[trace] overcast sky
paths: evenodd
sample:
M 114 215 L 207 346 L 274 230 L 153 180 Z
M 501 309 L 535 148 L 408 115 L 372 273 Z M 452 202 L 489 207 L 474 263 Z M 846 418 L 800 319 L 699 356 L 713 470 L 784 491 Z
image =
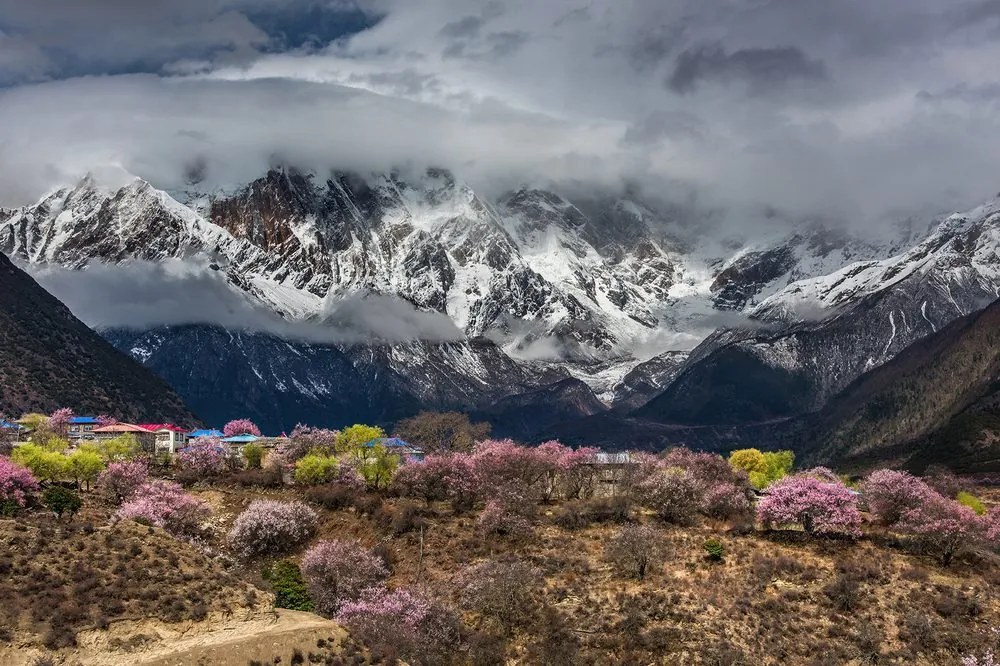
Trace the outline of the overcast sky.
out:
M 1000 8 L 999 0 L 544 0 L 143 0 L 0 0 L 0 205 L 20 205 L 98 165 L 117 164 L 167 189 L 179 187 L 193 164 L 205 164 L 206 183 L 227 187 L 257 177 L 269 164 L 284 163 L 312 169 L 444 165 L 483 189 L 550 181 L 602 185 L 636 184 L 662 195 L 738 212 L 768 205 L 793 214 L 870 221 L 912 213 L 969 208 L 1000 191 Z

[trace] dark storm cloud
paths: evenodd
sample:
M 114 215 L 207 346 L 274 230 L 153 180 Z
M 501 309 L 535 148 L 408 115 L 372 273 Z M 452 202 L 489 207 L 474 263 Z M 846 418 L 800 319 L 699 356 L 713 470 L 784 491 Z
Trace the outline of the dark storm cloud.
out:
M 867 230 L 875 221 L 974 205 L 997 190 L 994 176 L 1000 156 L 1000 116 L 991 102 L 1000 58 L 998 2 L 978 0 L 837 0 L 762 0 L 715 3 L 698 0 L 568 0 L 562 3 L 497 0 L 184 0 L 135 2 L 131 0 L 0 0 L 0 108 L 0 205 L 22 203 L 102 162 L 120 165 L 165 187 L 202 177 L 205 187 L 238 184 L 275 159 L 312 168 L 388 169 L 399 164 L 444 163 L 483 186 L 574 182 L 609 188 L 630 182 L 725 214 L 753 234 L 759 210 L 769 206 L 788 212 L 788 220 L 816 216 L 854 220 Z M 27 86 L 16 83 L 69 78 L 76 74 L 94 75 Z M 153 76 L 119 76 L 139 70 Z
M 728 52 L 720 45 L 706 45 L 685 50 L 678 55 L 673 71 L 668 80 L 668 86 L 679 94 L 693 91 L 703 81 L 744 81 L 753 95 L 772 91 L 797 80 L 821 80 L 827 77 L 826 68 L 821 61 L 810 58 L 798 48 L 789 46 L 769 48 L 747 48 Z

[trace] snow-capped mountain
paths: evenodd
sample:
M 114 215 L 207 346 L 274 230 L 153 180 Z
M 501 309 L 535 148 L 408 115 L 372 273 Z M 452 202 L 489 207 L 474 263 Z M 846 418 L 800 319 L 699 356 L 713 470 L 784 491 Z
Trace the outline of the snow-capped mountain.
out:
M 235 191 L 210 193 L 191 191 L 173 197 L 138 178 L 107 186 L 90 177 L 49 194 L 33 206 L 0 212 L 0 249 L 25 264 L 83 269 L 90 265 L 181 259 L 217 269 L 236 293 L 286 321 L 327 325 L 340 302 L 372 295 L 391 296 L 424 311 L 446 315 L 468 341 L 454 340 L 452 353 L 416 354 L 404 344 L 379 344 L 377 330 L 365 344 L 338 344 L 356 371 L 364 365 L 397 375 L 415 403 L 484 409 L 501 397 L 524 393 L 573 377 L 586 383 L 605 404 L 634 408 L 661 391 L 714 346 L 750 335 L 739 331 L 718 333 L 686 359 L 685 353 L 720 324 L 751 316 L 775 326 L 804 326 L 778 311 L 778 303 L 794 301 L 795 280 L 825 275 L 854 260 L 887 261 L 897 245 L 869 243 L 817 226 L 760 240 L 720 241 L 666 209 L 632 197 L 567 198 L 545 189 L 524 187 L 489 200 L 439 168 L 405 179 L 399 175 L 334 173 L 324 180 L 289 169 L 276 169 Z M 256 370 L 249 375 L 273 392 L 293 391 L 309 404 L 310 384 Z M 156 356 L 120 333 L 108 334 L 154 367 Z M 182 325 L 156 330 L 155 339 L 181 335 Z M 230 361 L 252 367 L 233 341 Z M 594 411 L 574 387 L 573 402 Z M 308 356 L 302 341 L 284 341 Z M 173 379 L 183 395 L 196 391 L 177 384 L 191 380 Z M 471 385 L 463 378 L 477 371 L 481 379 Z M 496 345 L 472 343 L 485 335 Z M 212 342 L 213 354 L 226 346 Z
M 695 349 L 668 390 L 639 411 L 646 417 L 690 423 L 734 423 L 769 420 L 816 410 L 863 373 L 881 365 L 916 340 L 946 326 L 955 319 L 985 307 L 1000 296 L 1000 206 L 996 201 L 963 214 L 956 214 L 941 220 L 927 237 L 908 250 L 886 259 L 855 262 L 832 273 L 795 282 L 772 294 L 750 310 L 751 326 L 718 330 Z

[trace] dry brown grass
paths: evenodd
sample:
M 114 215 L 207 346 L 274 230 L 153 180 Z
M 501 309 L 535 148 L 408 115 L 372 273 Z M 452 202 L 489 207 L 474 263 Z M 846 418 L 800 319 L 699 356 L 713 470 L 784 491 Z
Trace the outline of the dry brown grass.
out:
M 459 605 L 456 577 L 465 567 L 492 558 L 521 558 L 539 570 L 545 580 L 509 634 L 470 613 L 459 659 L 467 663 L 626 664 L 958 664 L 961 656 L 987 647 L 992 626 L 1000 626 L 1000 567 L 994 554 L 968 554 L 947 568 L 910 552 L 896 537 L 874 530 L 863 540 L 808 539 L 803 533 L 759 533 L 709 521 L 688 529 L 663 525 L 650 514 L 632 511 L 632 520 L 654 526 L 663 535 L 664 553 L 641 582 L 625 576 L 605 558 L 605 546 L 620 526 L 614 522 L 562 527 L 563 505 L 540 506 L 531 539 L 485 539 L 475 528 L 476 513 L 455 516 L 447 504 L 423 505 L 396 499 L 363 498 L 335 511 L 313 504 L 321 518 L 317 538 L 354 538 L 377 550 L 391 566 L 390 586 L 409 585 Z M 191 489 L 212 505 L 214 541 L 199 548 L 176 541 L 161 531 L 130 523 L 108 526 L 110 508 L 96 505 L 91 496 L 81 516 L 68 525 L 39 512 L 0 522 L 0 641 L 29 640 L 55 647 L 72 644 L 76 632 L 93 630 L 121 620 L 152 618 L 183 624 L 268 603 L 267 584 L 260 575 L 268 561 L 242 563 L 225 556 L 224 536 L 233 519 L 253 498 L 302 499 L 302 489 L 251 489 L 237 485 Z M 323 653 L 324 663 L 368 661 L 364 652 L 353 647 L 348 654 Z M 722 562 L 710 562 L 703 547 L 709 538 L 720 539 L 726 551 Z M 986 491 L 987 502 L 999 499 L 996 491 Z
M 354 538 L 388 553 L 393 573 L 389 584 L 413 586 L 457 603 L 453 580 L 465 566 L 493 557 L 517 556 L 541 570 L 546 580 L 523 627 L 506 640 L 507 657 L 522 663 L 543 663 L 538 644 L 555 641 L 574 654 L 572 663 L 701 664 L 958 664 L 960 656 L 989 645 L 991 627 L 1000 626 L 1000 568 L 993 554 L 970 554 L 948 568 L 911 553 L 891 535 L 877 534 L 859 541 L 808 538 L 802 533 L 745 533 L 718 522 L 685 529 L 664 525 L 645 514 L 632 517 L 661 529 L 668 553 L 641 582 L 626 578 L 606 561 L 603 549 L 618 525 L 598 524 L 576 530 L 558 527 L 559 504 L 542 507 L 531 540 L 486 540 L 475 531 L 475 514 L 454 517 L 446 504 L 422 507 L 423 537 L 418 530 L 397 535 L 386 520 L 360 515 L 352 508 L 332 511 L 316 506 L 322 518 L 317 538 Z M 709 562 L 702 545 L 713 536 L 723 542 L 726 552 L 723 562 Z M 234 512 L 246 502 L 239 493 L 227 494 Z M 472 629 L 488 633 L 490 629 L 472 616 L 465 616 Z M 299 496 L 294 489 L 268 493 L 288 499 Z M 387 499 L 382 513 L 396 509 L 402 500 Z

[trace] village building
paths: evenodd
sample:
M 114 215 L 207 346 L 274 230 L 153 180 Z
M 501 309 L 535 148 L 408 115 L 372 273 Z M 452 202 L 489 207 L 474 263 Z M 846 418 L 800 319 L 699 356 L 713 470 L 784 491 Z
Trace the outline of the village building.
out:
M 27 429 L 22 425 L 18 423 L 0 419 L 0 441 L 4 441 L 8 443 L 20 443 L 21 440 L 26 437 Z
M 173 454 L 187 446 L 188 438 L 188 433 L 186 429 L 170 424 L 140 424 L 139 427 L 143 428 L 155 434 L 154 447 L 154 453 L 166 453 Z
M 89 439 L 94 428 L 100 427 L 100 422 L 97 417 L 91 416 L 74 416 L 70 418 L 68 425 L 68 436 L 70 440 L 83 439 Z
M 112 439 L 126 434 L 130 434 L 136 437 L 143 449 L 150 452 L 154 450 L 157 434 L 138 425 L 125 423 L 117 423 L 111 425 L 96 427 L 90 431 L 92 436 L 98 440 L 103 440 Z

